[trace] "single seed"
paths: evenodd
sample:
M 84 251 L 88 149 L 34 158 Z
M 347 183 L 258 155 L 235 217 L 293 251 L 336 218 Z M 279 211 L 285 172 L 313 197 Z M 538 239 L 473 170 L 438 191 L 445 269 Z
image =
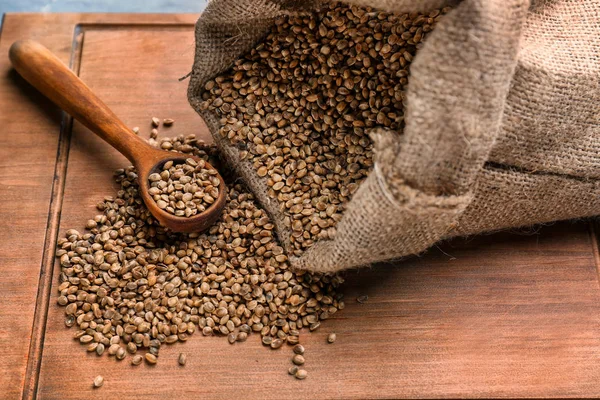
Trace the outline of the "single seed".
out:
M 143 358 L 140 354 L 133 356 L 131 363 L 131 364 L 136 366 L 141 364 L 143 360 Z
M 160 124 L 160 119 L 156 117 L 153 117 L 151 120 L 153 126 L 158 127 Z
M 150 353 L 146 353 L 145 356 L 144 356 L 148 364 L 149 364 L 153 365 L 157 363 L 157 359 L 156 355 Z
M 292 361 L 295 365 L 303 365 L 305 361 L 304 357 L 302 355 L 298 354 L 297 354 L 293 356 Z
M 116 353 L 116 355 L 115 355 L 117 360 L 121 360 L 125 358 L 126 356 L 126 352 L 124 348 L 120 346 Z
M 173 125 L 174 121 L 174 119 L 168 118 L 164 119 L 163 120 L 163 125 L 168 127 Z
M 368 300 L 368 295 L 363 295 L 358 297 L 357 296 L 356 300 L 358 303 L 363 304 Z
M 102 385 L 103 387 L 104 379 L 101 375 L 99 375 L 94 379 L 93 384 L 94 388 L 100 388 Z
M 295 376 L 297 379 L 302 380 L 306 378 L 308 374 L 306 370 L 300 369 L 296 372 Z
M 136 126 L 137 127 L 133 127 L 132 130 L 137 136 L 138 132 L 139 134 L 140 128 Z
M 180 353 L 178 359 L 178 361 L 179 365 L 184 366 L 186 363 L 186 354 L 182 353 Z
M 291 375 L 295 375 L 299 369 L 299 367 L 294 365 L 295 366 L 293 366 L 288 369 L 288 373 Z
M 298 355 L 303 355 L 305 351 L 305 348 L 300 344 L 298 344 L 293 347 L 293 352 Z
M 330 343 L 330 344 L 335 342 L 337 337 L 338 336 L 334 333 L 330 333 L 327 338 L 327 342 Z

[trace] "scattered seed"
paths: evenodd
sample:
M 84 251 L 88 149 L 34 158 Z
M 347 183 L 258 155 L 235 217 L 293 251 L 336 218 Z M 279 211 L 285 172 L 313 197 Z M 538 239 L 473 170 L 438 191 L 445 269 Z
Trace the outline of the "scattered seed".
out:
M 228 342 L 231 344 L 235 343 L 237 340 L 237 335 L 234 333 L 230 333 L 228 336 Z
M 153 126 L 158 127 L 160 124 L 160 119 L 156 117 L 153 117 L 151 120 Z
M 335 342 L 337 338 L 337 335 L 334 333 L 330 333 L 327 338 L 327 342 L 331 344 Z
M 164 119 L 163 120 L 163 125 L 168 127 L 173 125 L 174 121 L 174 119 L 168 118 Z
M 134 355 L 131 362 L 132 365 L 136 366 L 141 364 L 143 360 L 143 357 L 140 355 Z
M 180 353 L 178 359 L 178 361 L 179 365 L 184 366 L 186 363 L 186 354 L 182 353 Z
M 368 301 L 368 295 L 364 295 L 357 297 L 356 300 L 358 303 L 363 304 L 367 301 Z
M 299 368 L 297 367 L 299 366 L 293 366 L 288 369 L 288 373 L 291 375 L 295 375 L 297 372 Z
M 133 127 L 132 129 L 133 133 L 137 134 L 135 135 L 139 134 L 140 128 L 136 126 L 137 127 Z
M 298 354 L 297 354 L 293 356 L 292 361 L 295 365 L 303 365 L 305 361 L 304 357 L 302 355 Z
M 103 387 L 104 379 L 101 375 L 99 375 L 94 379 L 93 384 L 94 388 L 100 388 L 102 385 Z
M 308 374 L 306 370 L 300 369 L 296 372 L 295 376 L 297 379 L 302 380 L 306 378 Z
M 148 353 L 146 353 L 145 356 L 144 356 L 148 364 L 149 364 L 153 365 L 157 363 L 157 358 L 154 354 Z
M 116 358 L 117 360 L 121 360 L 125 358 L 126 356 L 126 352 L 124 348 L 120 347 L 119 348 L 116 353 Z
M 305 351 L 305 349 L 302 345 L 298 344 L 293 347 L 293 352 L 298 355 L 303 355 Z

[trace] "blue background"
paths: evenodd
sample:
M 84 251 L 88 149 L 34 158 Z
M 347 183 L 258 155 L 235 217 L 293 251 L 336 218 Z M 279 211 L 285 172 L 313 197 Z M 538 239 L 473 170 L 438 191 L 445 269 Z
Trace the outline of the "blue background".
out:
M 200 13 L 206 6 L 208 0 L 0 0 L 0 15 L 9 12 L 113 12 L 146 13 Z

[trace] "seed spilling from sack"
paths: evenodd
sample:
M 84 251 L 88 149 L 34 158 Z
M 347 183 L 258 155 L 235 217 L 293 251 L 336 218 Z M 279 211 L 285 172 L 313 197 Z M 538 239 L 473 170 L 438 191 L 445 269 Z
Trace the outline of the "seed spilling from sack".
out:
M 427 14 L 394 14 L 358 7 L 332 3 L 312 15 L 280 17 L 264 40 L 236 62 L 230 71 L 206 83 L 201 109 L 214 111 L 221 119 L 220 135 L 239 148 L 240 160 L 251 164 L 257 176 L 267 183 L 269 196 L 279 202 L 279 212 L 283 213 L 285 227 L 277 227 L 288 231 L 291 252 L 298 257 L 318 240 L 333 238 L 346 205 L 373 167 L 373 148 L 368 132 L 377 126 L 400 131 L 403 126 L 403 105 L 410 64 L 422 40 L 446 10 L 437 10 Z
M 164 164 L 160 173 L 152 173 L 149 177 L 149 193 L 160 208 L 175 216 L 184 217 L 190 217 L 203 212 L 215 202 L 219 194 L 220 181 L 216 170 L 212 168 L 207 168 L 204 160 L 197 161 L 192 158 L 187 158 L 184 163 L 176 163 L 169 161 Z
M 297 344 L 301 328 L 312 326 L 343 308 L 344 304 L 336 288 L 342 281 L 341 277 L 320 275 L 290 270 L 287 259 L 275 238 L 271 221 L 240 184 L 230 185 L 220 190 L 227 190 L 227 204 L 220 219 L 205 233 L 177 234 L 166 230 L 152 217 L 138 193 L 137 175 L 133 166 L 117 171 L 116 179 L 120 186 L 116 197 L 107 197 L 97 205 L 101 213 L 86 224 L 88 232 L 82 233 L 70 228 L 58 242 L 57 256 L 61 267 L 57 303 L 65 307 L 65 325 L 78 327 L 74 337 L 87 346 L 97 343 L 96 352 L 122 358 L 138 349 L 148 349 L 144 356 L 147 363 L 156 364 L 161 346 L 185 340 L 198 329 L 205 335 L 234 336 L 241 343 L 253 332 L 260 334 L 274 349 L 285 343 Z M 207 160 L 215 150 L 200 143 L 192 136 L 163 139 L 161 145 Z M 132 360 L 132 365 L 138 365 L 143 361 L 137 353 Z M 100 345 L 108 350 L 98 352 Z

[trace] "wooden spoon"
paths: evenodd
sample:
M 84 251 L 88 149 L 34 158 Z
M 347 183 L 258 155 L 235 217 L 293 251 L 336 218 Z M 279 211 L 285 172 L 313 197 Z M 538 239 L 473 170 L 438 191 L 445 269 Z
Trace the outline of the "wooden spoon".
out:
M 163 225 L 177 232 L 200 232 L 211 226 L 220 216 L 226 202 L 226 188 L 222 177 L 218 175 L 220 182 L 218 198 L 203 212 L 190 217 L 178 217 L 160 209 L 149 193 L 149 175 L 154 172 L 160 172 L 160 168 L 168 161 L 184 162 L 186 158 L 197 158 L 186 154 L 163 151 L 155 148 L 133 133 L 81 80 L 44 46 L 32 40 L 16 41 L 9 50 L 9 57 L 14 67 L 24 79 L 72 116 L 111 145 L 127 158 L 137 169 L 141 196 L 152 215 Z M 206 162 L 206 168 L 213 168 L 210 164 Z

